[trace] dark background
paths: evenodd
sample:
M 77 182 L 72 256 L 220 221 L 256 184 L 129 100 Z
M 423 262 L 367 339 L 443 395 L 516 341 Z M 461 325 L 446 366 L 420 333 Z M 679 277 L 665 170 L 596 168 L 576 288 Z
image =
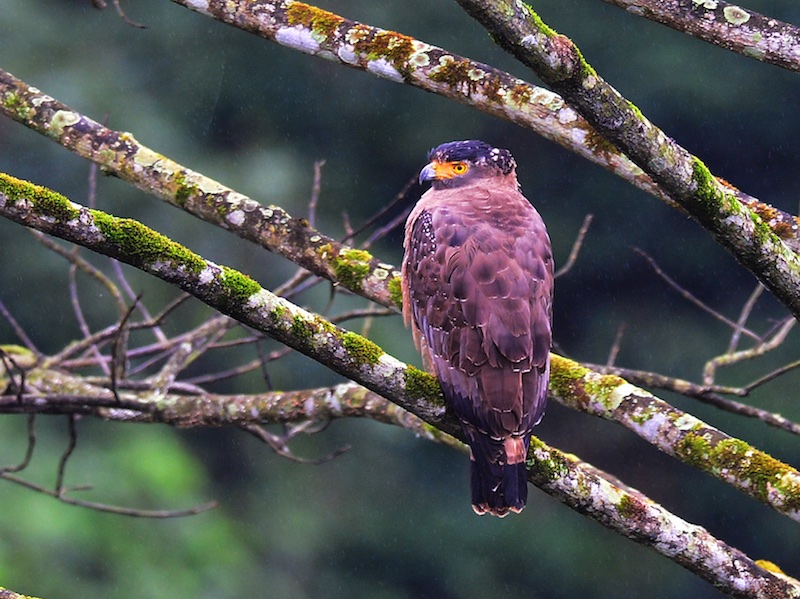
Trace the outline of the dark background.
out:
M 756 282 L 698 226 L 671 208 L 524 129 L 426 93 L 279 47 L 163 0 L 122 2 L 128 16 L 149 26 L 145 31 L 127 26 L 112 10 L 92 10 L 87 0 L 4 0 L 0 17 L 0 66 L 84 114 L 133 134 L 141 143 L 262 202 L 278 204 L 297 217 L 306 212 L 315 160 L 325 158 L 318 227 L 334 237 L 344 233 L 342 212 L 357 224 L 389 201 L 423 165 L 428 148 L 453 139 L 478 138 L 511 150 L 518 161 L 521 185 L 547 221 L 558 265 L 564 262 L 585 214 L 596 216 L 577 265 L 556 283 L 555 334 L 560 352 L 580 360 L 604 363 L 618 327 L 627 324 L 617 364 L 698 380 L 705 361 L 726 349 L 729 331 L 668 288 L 631 248 L 642 248 L 685 287 L 733 320 Z M 77 452 L 67 471 L 70 482 L 95 486 L 80 497 L 154 509 L 175 509 L 217 498 L 220 508 L 199 516 L 169 521 L 133 519 L 74 508 L 0 482 L 0 585 L 50 599 L 61 598 L 404 597 L 718 597 L 718 592 L 680 567 L 577 514 L 534 488 L 524 514 L 502 520 L 473 516 L 468 499 L 468 464 L 464 455 L 394 428 L 367 421 L 336 421 L 324 433 L 295 442 L 296 453 L 315 459 L 349 443 L 351 451 L 321 466 L 291 464 L 241 432 L 113 424 L 83 419 Z M 790 213 L 797 210 L 797 75 L 732 54 L 593 0 L 544 0 L 531 3 L 549 25 L 573 39 L 596 70 L 677 141 L 702 158 L 715 174 Z M 536 434 L 633 484 L 672 511 L 756 558 L 771 559 L 795 576 L 800 574 L 796 524 L 723 484 L 669 458 L 617 426 L 552 405 Z M 53 353 L 80 335 L 68 301 L 66 264 L 15 224 L 0 220 L 0 297 L 43 351 Z M 531 74 L 494 46 L 485 31 L 449 0 L 327 0 L 317 5 L 356 20 L 410 35 L 536 82 Z M 270 288 L 294 272 L 294 266 L 109 177 L 97 184 L 100 209 L 141 220 L 210 259 L 245 271 Z M 10 119 L 0 119 L 0 171 L 58 190 L 77 202 L 86 202 L 89 164 Z M 798 438 L 667 393 L 660 396 L 789 463 L 800 464 Z M 66 441 L 64 418 L 39 418 L 39 446 L 29 477 L 50 485 Z M 340 378 L 304 357 L 293 356 L 270 368 L 277 389 L 333 384 Z M 420 364 L 409 334 L 394 316 L 373 323 L 369 336 L 399 359 Z M 751 400 L 757 405 L 799 419 L 795 373 L 759 390 Z M 720 382 L 738 385 L 796 357 L 799 343 L 792 337 L 774 356 L 723 371 Z M 81 296 L 94 328 L 110 325 L 117 314 L 103 289 L 82 278 Z M 25 450 L 25 420 L 0 416 L 0 463 L 16 462 Z M 175 295 L 169 287 L 125 267 L 135 290 L 155 312 Z M 777 1 L 749 2 L 747 7 L 790 22 L 800 23 L 800 4 Z M 763 333 L 786 314 L 775 301 L 766 297 L 759 303 L 750 326 Z M 192 375 L 254 358 L 249 348 L 219 354 L 193 368 Z M 196 302 L 174 316 L 173 331 L 202 321 L 212 313 Z M 373 249 L 386 262 L 400 264 L 402 238 L 398 230 Z M 212 389 L 223 392 L 260 392 L 266 384 L 257 373 Z M 323 284 L 297 301 L 320 311 L 328 300 L 328 286 Z M 0 343 L 18 343 L 6 322 L 0 322 Z M 341 298 L 335 308 L 366 307 L 363 298 Z

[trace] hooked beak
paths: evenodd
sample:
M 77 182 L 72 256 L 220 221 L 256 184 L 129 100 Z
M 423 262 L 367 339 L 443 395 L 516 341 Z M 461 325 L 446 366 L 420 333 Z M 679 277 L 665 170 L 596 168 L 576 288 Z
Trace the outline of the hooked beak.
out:
M 422 184 L 427 181 L 438 179 L 435 165 L 432 161 L 424 167 L 421 171 L 419 175 L 419 183 Z

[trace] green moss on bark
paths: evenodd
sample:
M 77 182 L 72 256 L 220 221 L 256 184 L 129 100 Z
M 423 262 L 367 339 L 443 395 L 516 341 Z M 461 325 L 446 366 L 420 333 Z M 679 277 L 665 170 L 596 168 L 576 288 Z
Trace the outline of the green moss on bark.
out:
M 379 361 L 384 352 L 377 344 L 353 332 L 347 332 L 342 337 L 342 345 L 351 357 L 360 364 L 374 365 Z
M 67 222 L 78 217 L 80 212 L 66 197 L 54 191 L 14 177 L 0 172 L 0 194 L 4 195 L 13 206 L 26 201 L 31 204 L 33 212 L 41 216 L 47 216 L 59 222 Z

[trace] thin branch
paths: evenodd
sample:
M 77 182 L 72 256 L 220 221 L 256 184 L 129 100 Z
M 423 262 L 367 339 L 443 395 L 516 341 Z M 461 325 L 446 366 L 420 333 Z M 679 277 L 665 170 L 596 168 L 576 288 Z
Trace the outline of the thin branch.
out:
M 796 49 L 800 46 L 800 29 L 791 24 L 774 19 L 722 0 L 683 2 L 679 0 L 603 0 L 608 3 L 625 9 L 628 13 L 646 18 L 750 58 L 794 71 L 800 72 L 800 60 Z
M 267 363 L 281 358 L 292 352 L 292 348 L 284 346 L 280 349 L 272 352 L 264 356 L 246 363 L 223 371 L 191 377 L 183 381 L 190 384 L 203 385 L 214 382 L 218 382 L 242 375 L 262 367 Z
M 25 346 L 29 350 L 36 356 L 42 356 L 42 354 L 36 347 L 22 327 L 21 327 L 0 299 L 0 315 L 5 319 L 12 329 L 17 337 Z
M 554 278 L 558 278 L 568 273 L 576 262 L 589 228 L 593 219 L 593 214 L 587 214 L 584 218 L 583 222 L 575 239 L 566 263 L 559 269 L 555 273 Z
M 748 384 L 743 389 L 747 395 L 748 394 L 757 388 L 787 373 L 800 367 L 800 360 L 795 361 L 780 367 Z
M 131 287 L 118 261 L 112 261 L 111 263 L 120 285 L 128 296 L 129 300 L 137 302 L 140 310 L 145 319 L 153 323 L 150 328 L 159 342 L 165 342 L 167 337 L 160 328 L 157 320 L 152 318 L 145 305 L 138 302 L 141 294 L 134 291 Z
M 311 196 L 308 208 L 308 221 L 311 227 L 316 227 L 316 212 L 319 200 L 321 187 L 321 178 L 322 168 L 325 164 L 326 160 L 321 160 L 315 161 L 314 166 L 314 176 Z
M 615 337 L 606 362 L 606 368 L 610 368 L 615 364 L 621 345 L 622 339 L 626 329 L 626 323 L 621 323 L 618 327 Z
M 736 327 L 732 333 L 727 352 L 725 353 L 732 353 L 736 351 L 740 340 L 741 335 L 745 329 L 745 325 L 757 301 L 765 289 L 759 282 L 743 306 L 738 319 L 736 323 Z
M 412 190 L 419 188 L 418 177 L 415 175 L 409 179 L 398 193 L 387 203 L 355 229 L 351 229 L 345 236 L 339 239 L 339 243 L 347 243 L 363 232 L 370 229 L 381 219 L 399 204 L 407 202 L 409 194 Z M 376 234 L 373 233 L 368 244 L 361 246 L 365 249 L 375 241 L 371 238 Z
M 147 26 L 132 20 L 124 13 L 119 0 L 111 0 L 119 17 L 130 26 L 143 29 L 147 29 Z M 104 9 L 107 7 L 107 0 L 90 0 L 95 8 Z
M 730 328 L 735 332 L 740 332 L 757 341 L 762 340 L 759 336 L 753 332 L 745 328 L 738 323 L 732 321 L 703 302 L 686 289 L 677 283 L 662 270 L 652 257 L 642 250 L 638 248 L 633 248 L 634 251 L 644 258 L 656 274 L 683 297 Z
M 329 454 L 321 458 L 313 459 L 302 458 L 296 455 L 289 449 L 288 444 L 292 439 L 302 432 L 308 433 L 317 431 L 310 431 L 308 426 L 312 421 L 305 421 L 290 429 L 282 436 L 274 435 L 265 430 L 262 426 L 251 424 L 242 425 L 240 428 L 257 438 L 267 445 L 278 455 L 297 463 L 315 465 L 320 465 L 332 460 L 350 449 L 349 445 L 338 448 Z
M 5 480 L 42 494 L 47 495 L 67 504 L 88 509 L 120 515 L 134 517 L 161 519 L 184 517 L 201 513 L 219 506 L 217 502 L 210 502 L 186 509 L 180 510 L 147 510 L 135 508 L 131 508 L 77 499 L 64 494 L 60 495 L 57 492 L 14 475 L 0 472 L 0 479 Z
M 765 377 L 743 388 L 712 385 L 701 385 L 682 379 L 651 372 L 611 366 L 606 365 L 584 364 L 584 366 L 600 373 L 617 375 L 636 385 L 652 389 L 661 389 L 681 394 L 698 400 L 735 414 L 757 419 L 769 425 L 800 436 L 800 425 L 782 415 L 726 398 L 720 394 L 727 394 L 745 396 L 756 386 L 767 382 Z M 800 360 L 783 368 L 781 372 L 776 371 L 772 373 L 773 377 L 800 365 Z
M 717 369 L 722 366 L 728 366 L 759 357 L 773 350 L 783 344 L 788 334 L 798 321 L 794 318 L 787 318 L 779 329 L 768 339 L 761 342 L 749 349 L 721 355 L 709 360 L 704 367 L 703 372 L 703 382 L 710 385 L 714 383 Z
M 25 454 L 22 459 L 18 464 L 11 466 L 0 467 L 0 474 L 16 473 L 25 470 L 31 462 L 36 444 L 35 420 L 36 414 L 28 414 L 27 419 L 27 444 Z
M 126 377 L 128 367 L 127 360 L 127 342 L 129 337 L 128 322 L 140 302 L 140 296 L 138 296 L 131 305 L 121 319 L 118 325 L 113 339 L 111 351 L 111 365 L 110 369 L 111 391 L 119 403 L 119 395 L 117 389 L 117 381 Z

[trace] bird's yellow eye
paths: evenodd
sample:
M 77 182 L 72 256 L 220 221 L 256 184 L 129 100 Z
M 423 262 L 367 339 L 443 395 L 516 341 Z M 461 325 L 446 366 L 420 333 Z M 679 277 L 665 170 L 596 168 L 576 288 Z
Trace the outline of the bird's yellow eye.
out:
M 463 174 L 467 172 L 468 168 L 467 164 L 463 162 L 458 162 L 453 165 L 452 169 L 455 174 L 459 175 Z

